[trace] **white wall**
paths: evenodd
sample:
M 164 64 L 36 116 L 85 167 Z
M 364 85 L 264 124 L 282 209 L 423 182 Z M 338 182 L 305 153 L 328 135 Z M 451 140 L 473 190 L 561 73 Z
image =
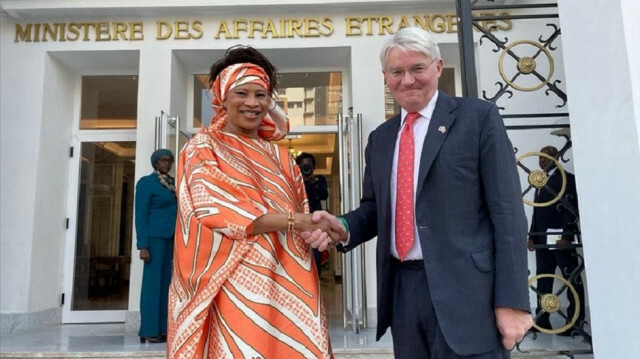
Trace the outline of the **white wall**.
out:
M 634 114 L 636 122 L 636 126 L 638 133 L 638 138 L 640 138 L 640 105 L 640 79 L 640 26 L 637 20 L 640 13 L 640 2 L 633 0 L 621 0 L 621 9 L 625 40 L 627 47 L 627 55 L 630 66 L 629 70 L 632 89 L 632 101 L 634 105 Z
M 136 166 L 135 171 L 136 183 L 140 177 L 150 174 L 153 170 L 150 161 L 151 155 L 155 149 L 155 117 L 160 115 L 162 110 L 174 116 L 170 107 L 171 81 L 171 70 L 161 71 L 157 69 L 171 69 L 172 54 L 170 49 L 163 47 L 146 47 L 140 53 L 140 65 L 138 85 L 138 120 L 136 142 Z M 136 241 L 135 228 L 133 228 L 134 233 L 132 243 L 131 268 L 129 298 L 129 310 L 134 311 L 139 310 L 143 263 L 139 258 L 139 253 L 136 247 Z
M 637 339 L 640 334 L 640 243 L 640 159 L 639 135 L 638 66 L 640 62 L 638 43 L 640 16 L 637 2 L 630 0 L 618 0 L 606 1 L 591 0 L 579 2 L 560 1 L 559 6 L 562 27 L 567 84 L 572 120 L 577 188 L 580 201 L 586 270 L 589 280 L 594 356 L 598 358 L 640 358 L 640 343 Z
M 0 209 L 1 216 L 0 243 L 0 313 L 26 312 L 28 308 L 34 226 L 36 187 L 35 169 L 38 164 L 44 70 L 45 55 L 33 56 L 32 49 L 24 47 L 10 50 L 10 42 L 3 40 L 0 45 L 1 93 L 0 120 L 1 132 L 0 157 L 2 191 Z M 5 15 L 0 14 L 1 34 L 7 34 L 13 31 L 12 21 Z M 30 68 L 29 72 L 14 70 L 20 66 Z M 26 104 L 21 106 L 15 106 L 19 103 Z
M 43 87 L 42 115 L 39 120 L 42 135 L 40 139 L 38 160 L 32 174 L 36 177 L 35 203 L 33 243 L 31 259 L 31 264 L 38 263 L 33 268 L 30 280 L 29 311 L 37 311 L 61 305 L 64 254 L 66 229 L 65 224 L 68 213 L 66 207 L 69 157 L 69 143 L 73 113 L 74 97 L 67 94 L 74 94 L 74 78 L 67 68 L 58 60 L 48 55 L 45 58 L 44 79 L 41 79 L 39 87 Z

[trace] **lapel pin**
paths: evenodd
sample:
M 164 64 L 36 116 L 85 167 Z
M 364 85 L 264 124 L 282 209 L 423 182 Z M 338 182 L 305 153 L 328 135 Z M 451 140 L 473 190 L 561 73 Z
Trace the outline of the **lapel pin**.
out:
M 445 126 L 440 126 L 438 129 L 438 131 L 442 133 L 442 134 L 446 133 L 446 129 Z

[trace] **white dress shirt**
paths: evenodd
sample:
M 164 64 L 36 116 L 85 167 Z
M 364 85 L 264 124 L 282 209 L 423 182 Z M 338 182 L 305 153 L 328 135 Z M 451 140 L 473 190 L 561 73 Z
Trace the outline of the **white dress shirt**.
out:
M 414 123 L 413 129 L 414 143 L 414 188 L 413 192 L 414 202 L 414 243 L 412 247 L 405 258 L 405 260 L 419 260 L 423 259 L 419 236 L 415 222 L 415 203 L 422 150 L 430 121 L 434 111 L 439 92 L 436 91 L 426 107 L 419 111 L 420 116 Z M 397 172 L 400 135 L 405 124 L 405 120 L 408 113 L 405 109 L 401 109 L 401 116 L 402 122 L 397 136 L 392 165 L 392 172 L 390 184 L 391 206 L 391 255 L 398 259 L 399 257 L 395 242 L 395 220 Z

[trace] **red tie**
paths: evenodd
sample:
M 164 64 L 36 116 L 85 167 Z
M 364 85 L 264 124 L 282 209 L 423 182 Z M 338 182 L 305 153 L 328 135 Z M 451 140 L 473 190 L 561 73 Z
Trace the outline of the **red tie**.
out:
M 406 117 L 406 122 L 401 134 L 399 145 L 397 169 L 396 203 L 395 222 L 395 232 L 396 248 L 401 261 L 404 261 L 407 254 L 412 247 L 414 242 L 414 198 L 413 194 L 414 190 L 414 147 L 413 124 L 420 115 L 419 113 L 409 113 Z

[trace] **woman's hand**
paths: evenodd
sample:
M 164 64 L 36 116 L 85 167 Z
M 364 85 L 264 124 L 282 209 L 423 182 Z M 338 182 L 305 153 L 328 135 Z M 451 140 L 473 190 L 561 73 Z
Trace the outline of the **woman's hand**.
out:
M 142 260 L 146 263 L 150 262 L 151 258 L 151 256 L 150 252 L 148 248 L 141 248 L 140 251 L 139 255 L 141 260 Z
M 293 213 L 293 230 L 299 233 L 312 233 L 321 234 L 321 238 L 330 245 L 335 245 L 338 241 L 346 239 L 346 231 L 339 220 L 328 214 L 325 216 L 300 213 Z M 261 216 L 254 220 L 252 229 L 250 234 L 257 234 L 274 231 L 286 231 L 290 229 L 288 215 L 283 213 L 269 213 Z
M 311 215 L 303 215 L 310 217 L 305 217 L 304 220 L 311 220 L 311 224 L 307 226 L 306 222 L 304 228 L 294 226 L 304 240 L 314 248 L 316 248 L 321 251 L 334 246 L 347 239 L 347 232 L 341 221 L 334 216 L 325 211 L 318 211 Z M 312 229 L 306 229 L 310 227 Z
M 317 223 L 313 222 L 312 218 L 312 214 L 298 213 L 294 213 L 294 229 L 299 232 L 307 231 L 312 232 L 319 228 L 323 232 L 327 232 L 327 233 L 331 231 L 331 226 L 329 221 L 325 219 L 322 220 Z

